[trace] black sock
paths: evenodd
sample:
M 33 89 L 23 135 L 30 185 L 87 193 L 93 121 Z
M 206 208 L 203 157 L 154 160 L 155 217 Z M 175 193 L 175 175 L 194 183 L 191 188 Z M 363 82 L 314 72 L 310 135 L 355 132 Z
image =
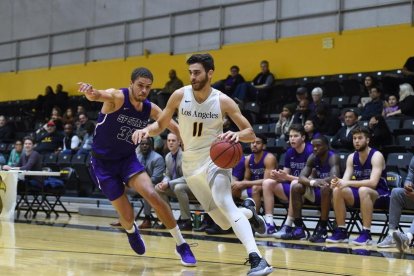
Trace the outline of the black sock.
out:
M 303 227 L 304 223 L 303 225 L 303 221 L 302 218 L 295 218 L 294 221 L 295 226 L 299 227 Z
M 323 228 L 326 228 L 327 226 L 327 221 L 325 220 L 320 220 L 319 222 L 319 226 Z

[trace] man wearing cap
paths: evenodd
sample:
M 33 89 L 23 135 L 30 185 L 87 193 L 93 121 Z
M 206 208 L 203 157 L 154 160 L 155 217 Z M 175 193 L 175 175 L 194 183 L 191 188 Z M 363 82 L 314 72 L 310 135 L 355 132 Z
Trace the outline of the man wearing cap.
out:
M 53 153 L 63 146 L 63 135 L 56 131 L 56 127 L 55 123 L 51 120 L 46 125 L 46 130 L 47 132 L 39 138 L 36 142 L 36 146 L 34 150 L 41 154 Z

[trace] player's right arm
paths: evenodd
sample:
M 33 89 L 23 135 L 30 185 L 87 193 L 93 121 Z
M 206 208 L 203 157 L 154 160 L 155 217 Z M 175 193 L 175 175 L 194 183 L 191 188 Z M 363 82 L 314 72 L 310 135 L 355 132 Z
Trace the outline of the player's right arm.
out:
M 166 107 L 164 108 L 156 121 L 143 129 L 137 130 L 133 133 L 132 137 L 132 141 L 136 144 L 140 143 L 141 139 L 158 135 L 168 127 L 175 112 L 178 108 L 183 97 L 184 93 L 184 89 L 180 88 L 173 93 L 167 103 Z
M 307 186 L 311 186 L 309 176 L 310 176 L 312 172 L 312 168 L 314 167 L 314 161 L 315 157 L 314 154 L 311 154 L 307 160 L 305 167 L 301 170 L 298 181 L 300 183 Z
M 96 89 L 90 84 L 82 82 L 78 82 L 79 87 L 78 91 L 85 94 L 85 97 L 90 101 L 103 102 L 102 111 L 103 113 L 107 114 L 115 111 L 121 107 L 123 103 L 123 94 L 120 90 L 112 88 L 104 90 L 100 90 Z

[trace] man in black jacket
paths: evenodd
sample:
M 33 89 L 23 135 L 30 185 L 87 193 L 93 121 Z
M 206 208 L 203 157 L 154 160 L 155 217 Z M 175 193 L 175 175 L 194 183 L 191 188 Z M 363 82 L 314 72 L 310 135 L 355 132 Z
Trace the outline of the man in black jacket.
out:
M 339 130 L 332 139 L 331 142 L 331 146 L 336 149 L 338 150 L 342 150 L 351 152 L 353 149 L 353 140 L 351 132 L 358 124 L 358 116 L 357 112 L 353 109 L 348 109 L 344 114 L 344 121 L 345 125 L 341 128 Z

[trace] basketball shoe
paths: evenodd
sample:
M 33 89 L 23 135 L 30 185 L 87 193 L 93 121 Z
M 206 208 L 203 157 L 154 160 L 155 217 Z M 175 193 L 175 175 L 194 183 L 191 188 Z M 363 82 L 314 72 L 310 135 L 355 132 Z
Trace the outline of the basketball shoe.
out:
M 143 255 L 145 252 L 145 246 L 144 242 L 141 237 L 139 233 L 139 231 L 135 223 L 134 222 L 133 226 L 135 229 L 134 233 L 127 233 L 128 238 L 131 248 L 139 255 Z
M 189 245 L 186 243 L 182 243 L 184 244 L 178 245 L 176 247 L 176 253 L 181 259 L 181 263 L 185 266 L 196 266 L 196 262 L 197 262 L 191 250 Z
M 250 198 L 246 198 L 242 204 L 242 206 L 250 210 L 253 214 L 249 221 L 254 231 L 260 234 L 264 234 L 266 232 L 266 228 L 265 221 L 263 217 L 257 214 L 256 210 L 256 206 L 254 200 Z
M 401 232 L 397 231 L 396 230 L 393 234 L 393 237 L 396 243 L 396 245 L 400 253 L 404 253 L 409 247 L 409 243 L 410 243 L 409 239 L 407 235 Z
M 305 227 L 298 227 L 296 226 L 293 230 L 281 236 L 281 239 L 286 240 L 307 240 L 309 235 L 308 231 L 303 228 Z
M 309 239 L 310 242 L 317 243 L 322 243 L 326 241 L 327 235 L 327 229 L 324 227 L 318 226 L 315 230 L 315 231 Z
M 380 248 L 394 248 L 396 247 L 396 243 L 392 235 L 390 234 L 388 234 L 383 241 L 377 244 L 377 247 Z
M 336 227 L 338 228 L 334 229 L 332 236 L 328 237 L 326 240 L 326 242 L 331 243 L 348 243 L 348 236 L 346 228 Z
M 362 230 L 357 238 L 351 242 L 352 244 L 357 245 L 368 245 L 372 244 L 372 239 L 371 234 L 369 230 L 363 229 L 365 230 Z
M 257 232 L 255 234 L 256 237 L 273 237 L 276 232 L 276 228 L 274 224 L 271 224 L 265 223 L 266 230 L 264 234 L 261 234 Z
M 262 276 L 267 275 L 273 272 L 273 267 L 270 266 L 264 258 L 260 258 L 257 253 L 254 252 L 249 254 L 249 257 L 246 263 L 249 262 L 251 266 L 251 268 L 247 274 L 249 276 Z
M 274 234 L 274 237 L 277 239 L 281 239 L 282 236 L 287 234 L 293 231 L 293 227 L 289 226 L 285 224 L 284 224 L 281 229 Z

